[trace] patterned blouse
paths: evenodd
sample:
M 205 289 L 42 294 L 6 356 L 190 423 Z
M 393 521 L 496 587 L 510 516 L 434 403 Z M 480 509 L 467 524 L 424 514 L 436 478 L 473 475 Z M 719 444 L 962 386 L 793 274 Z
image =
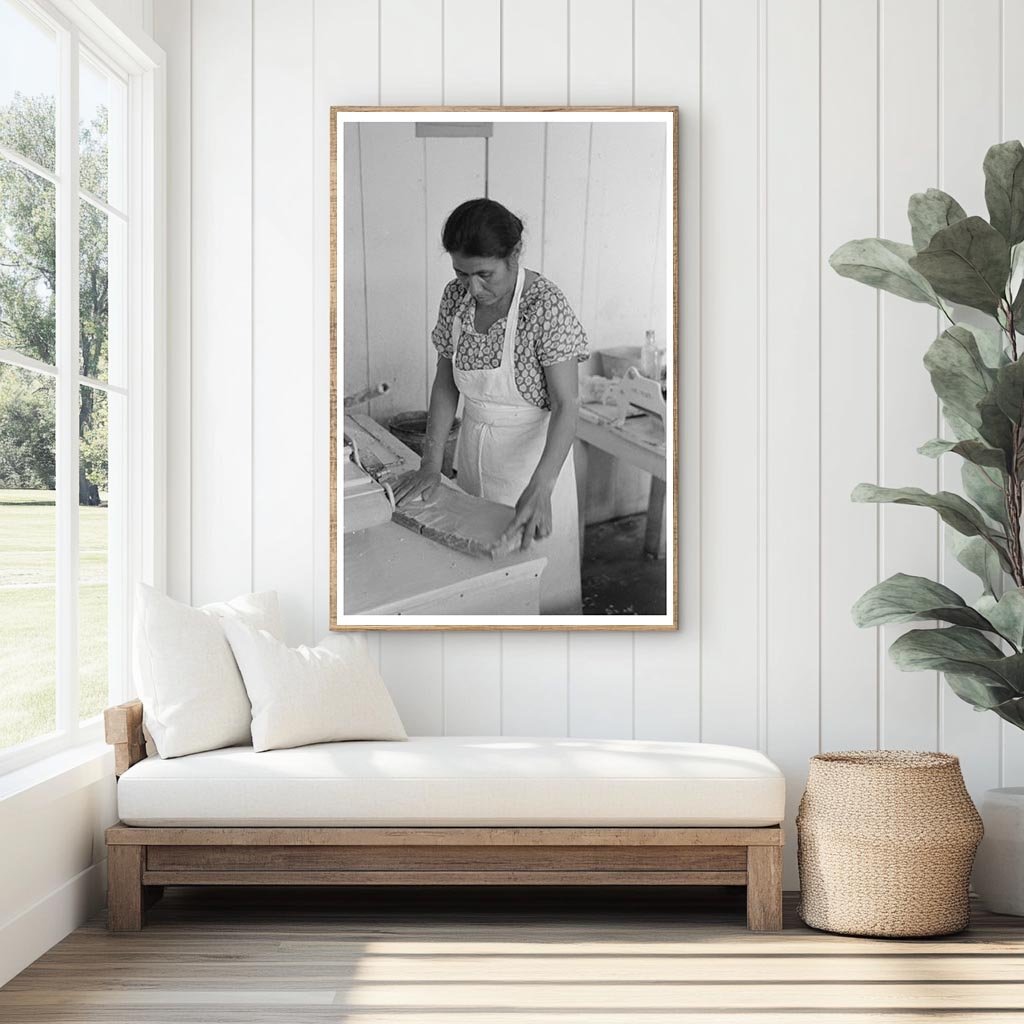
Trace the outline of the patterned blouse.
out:
M 517 388 L 525 400 L 543 409 L 551 408 L 543 368 L 568 360 L 585 361 L 589 356 L 586 334 L 564 295 L 556 285 L 541 274 L 521 294 L 518 325 L 514 346 L 514 371 Z M 471 298 L 461 311 L 462 322 L 457 365 L 462 370 L 497 368 L 501 363 L 506 317 L 498 318 L 485 334 L 478 333 L 474 326 L 476 303 Z M 439 355 L 452 359 L 452 329 L 453 317 L 466 295 L 466 288 L 456 279 L 446 285 L 441 298 L 438 319 L 432 333 L 432 341 Z

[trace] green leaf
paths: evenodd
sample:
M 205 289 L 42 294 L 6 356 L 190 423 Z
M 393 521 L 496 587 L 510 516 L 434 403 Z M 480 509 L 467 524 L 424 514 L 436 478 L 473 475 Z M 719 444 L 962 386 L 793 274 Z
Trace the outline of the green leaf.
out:
M 970 332 L 974 338 L 985 365 L 991 369 L 996 370 L 1010 363 L 1011 357 L 1004 347 L 1003 336 L 1001 332 L 988 329 L 974 324 L 959 323 L 955 326 L 962 327 Z
M 930 494 L 918 488 L 888 488 L 862 482 L 853 491 L 851 499 L 856 502 L 907 504 L 934 509 L 946 523 L 965 536 L 982 536 L 997 549 L 1007 568 L 1010 563 L 1004 547 L 1005 538 L 986 523 L 980 511 L 959 495 L 945 491 Z
M 993 316 L 1003 298 L 1010 262 L 1009 247 L 1005 238 L 982 218 L 974 216 L 965 219 L 937 232 L 926 249 L 909 259 L 910 266 L 926 278 L 937 294 L 952 302 L 970 306 Z
M 976 609 L 994 626 L 998 633 L 1012 644 L 1019 650 L 1024 648 L 1024 589 L 1016 588 L 1006 591 L 998 600 L 993 595 L 985 595 L 975 602 Z
M 965 568 L 979 578 L 982 584 L 984 593 L 990 595 L 1000 588 L 1004 576 L 999 556 L 990 544 L 978 536 L 967 538 L 951 530 L 946 536 L 950 547 L 957 561 Z
M 916 253 L 913 247 L 883 239 L 870 238 L 850 241 L 839 247 L 830 257 L 829 262 L 835 271 L 841 275 L 914 301 L 942 307 L 932 287 L 922 275 L 910 266 L 908 259 Z
M 897 639 L 888 650 L 894 663 L 903 671 L 924 671 L 935 670 L 968 677 L 983 684 L 972 704 L 989 708 L 1020 695 L 1024 676 L 1024 656 L 1018 654 L 1007 656 L 977 630 L 959 626 L 930 630 L 912 630 Z
M 954 435 L 959 440 L 980 440 L 980 434 L 978 429 L 966 421 L 947 406 L 942 405 L 942 414 L 945 421 Z
M 978 466 L 984 466 L 1003 471 L 1006 467 L 1006 456 L 1001 450 L 992 448 L 980 441 L 974 440 L 948 440 L 936 438 L 927 442 L 918 448 L 919 453 L 933 459 L 950 452 L 959 455 L 967 461 Z
M 1019 360 L 999 369 L 996 373 L 993 395 L 1001 411 L 1011 420 L 1016 423 L 1020 423 L 1024 417 L 1024 360 Z
M 1024 324 L 1024 283 L 1023 281 L 1017 290 L 1011 306 L 1011 312 L 1014 322 L 1014 330 L 1016 334 L 1017 324 Z M 1001 325 L 1005 326 L 1003 319 L 1000 320 Z
M 1008 688 L 1004 689 L 993 683 L 987 677 L 945 672 L 944 677 L 954 694 L 967 703 L 972 705 L 976 711 L 991 710 L 1015 724 L 1022 724 L 1003 712 L 1002 708 L 1013 709 L 1021 698 Z M 1004 701 L 999 699 L 1005 695 Z
M 879 583 L 867 591 L 853 606 L 852 613 L 855 624 L 860 627 L 871 627 L 888 623 L 918 620 L 939 620 L 983 630 L 992 630 L 991 624 L 977 610 L 970 608 L 958 594 L 943 585 L 926 578 L 899 573 Z
M 996 371 L 986 366 L 973 333 L 966 325 L 957 324 L 943 331 L 931 344 L 924 357 L 924 364 L 929 372 L 934 390 L 946 407 L 975 427 L 980 427 L 982 422 L 978 404 L 988 395 L 996 380 Z
M 1006 526 L 1005 495 L 1005 478 L 1000 470 L 967 463 L 961 467 L 961 474 L 966 494 L 986 515 L 1005 530 Z
M 992 447 L 997 448 L 1006 453 L 1007 465 L 1012 465 L 1016 455 L 1013 438 L 1013 425 L 999 406 L 995 396 L 990 393 L 979 402 L 978 409 L 981 418 L 980 435 Z
M 946 193 L 937 189 L 929 189 L 924 193 L 916 193 L 911 196 L 908 207 L 908 216 L 911 225 L 914 248 L 919 251 L 926 248 L 936 232 L 966 217 L 966 213 L 957 201 Z
M 985 197 L 991 224 L 1005 239 L 1010 246 L 1024 241 L 1024 148 L 1020 141 L 1014 140 L 994 145 L 987 151 L 983 164 L 986 181 L 985 188 Z

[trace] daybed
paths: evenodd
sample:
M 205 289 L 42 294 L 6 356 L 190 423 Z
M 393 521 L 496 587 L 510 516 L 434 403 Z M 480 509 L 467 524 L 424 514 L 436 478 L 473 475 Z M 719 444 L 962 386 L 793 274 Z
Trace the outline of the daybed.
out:
M 251 747 L 234 747 L 167 759 L 147 756 L 140 701 L 132 701 L 105 712 L 107 741 L 115 746 L 120 823 L 108 829 L 108 927 L 115 932 L 141 929 L 146 907 L 159 898 L 165 885 L 399 885 L 738 885 L 747 887 L 747 925 L 756 932 L 781 929 L 781 862 L 784 779 L 777 766 L 755 750 L 707 744 L 620 740 L 436 737 L 414 737 L 405 742 L 339 742 L 255 753 Z

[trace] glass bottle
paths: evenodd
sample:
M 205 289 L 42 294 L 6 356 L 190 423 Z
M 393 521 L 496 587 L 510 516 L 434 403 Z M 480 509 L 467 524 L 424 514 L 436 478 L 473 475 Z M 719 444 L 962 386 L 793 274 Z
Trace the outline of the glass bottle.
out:
M 654 330 L 646 330 L 644 343 L 641 349 L 639 370 L 642 376 L 657 381 L 659 374 L 659 355 L 656 343 Z

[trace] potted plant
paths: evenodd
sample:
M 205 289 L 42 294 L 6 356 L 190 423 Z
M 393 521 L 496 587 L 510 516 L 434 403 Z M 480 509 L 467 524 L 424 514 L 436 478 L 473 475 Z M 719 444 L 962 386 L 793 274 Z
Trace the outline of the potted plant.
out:
M 945 585 L 926 578 L 899 573 L 870 588 L 853 606 L 854 621 L 863 628 L 918 620 L 937 622 L 937 628 L 911 628 L 888 648 L 891 658 L 902 671 L 939 670 L 956 695 L 980 711 L 990 711 L 1024 729 L 1024 557 L 1021 538 L 1024 472 L 1024 145 L 1016 140 L 991 146 L 983 162 L 988 219 L 969 215 L 953 197 L 936 188 L 911 196 L 908 210 L 913 244 L 873 238 L 850 241 L 831 254 L 830 265 L 840 274 L 910 300 L 936 306 L 948 322 L 923 358 L 940 402 L 948 436 L 927 441 L 917 450 L 931 459 L 953 454 L 960 459 L 964 496 L 944 490 L 933 494 L 915 487 L 894 488 L 861 482 L 852 492 L 853 501 L 913 505 L 933 509 L 951 529 L 955 558 L 980 580 L 981 596 L 970 602 Z M 974 885 L 992 911 L 1024 914 L 1024 789 L 990 790 L 982 807 L 987 836 L 979 850 Z M 956 320 L 953 310 L 957 305 L 979 311 L 993 321 L 988 327 Z

